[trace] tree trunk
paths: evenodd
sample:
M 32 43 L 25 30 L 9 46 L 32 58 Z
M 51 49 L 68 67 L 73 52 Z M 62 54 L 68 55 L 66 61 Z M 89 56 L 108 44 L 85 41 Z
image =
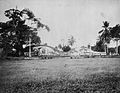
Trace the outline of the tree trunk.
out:
M 32 57 L 31 52 L 31 37 L 29 37 L 29 57 Z
M 24 56 L 24 50 L 22 45 L 23 45 L 21 42 L 19 45 L 18 43 L 15 47 L 16 51 L 15 56 L 19 57 L 20 56 Z
M 106 44 L 105 43 L 104 48 L 106 55 L 109 55 L 108 48 L 108 44 Z
M 24 53 L 23 44 L 20 45 L 19 56 L 24 56 Z
M 15 57 L 19 57 L 19 49 L 16 49 Z
M 7 57 L 8 52 L 5 47 L 4 49 L 3 47 L 2 55 L 1 53 L 1 58 L 3 58 L 3 59 Z
M 107 56 L 107 52 L 106 45 L 104 45 L 104 49 Z
M 11 51 L 11 46 L 9 44 L 5 44 L 5 46 L 3 48 L 2 57 L 5 58 L 6 58 Z

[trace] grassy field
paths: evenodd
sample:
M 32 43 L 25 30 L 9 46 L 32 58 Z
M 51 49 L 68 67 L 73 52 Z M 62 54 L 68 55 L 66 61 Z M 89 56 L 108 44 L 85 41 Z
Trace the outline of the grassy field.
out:
M 39 59 L 33 60 L 6 60 L 0 61 L 0 93 L 120 93 L 120 58 L 83 58 L 79 59 L 59 58 L 55 58 L 57 59 L 41 60 L 37 60 Z

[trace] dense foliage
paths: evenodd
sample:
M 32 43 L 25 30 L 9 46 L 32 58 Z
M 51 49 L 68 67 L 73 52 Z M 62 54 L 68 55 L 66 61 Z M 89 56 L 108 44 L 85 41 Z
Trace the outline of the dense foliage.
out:
M 104 49 L 104 45 L 102 41 L 98 41 L 97 43 L 96 41 L 96 46 L 94 46 L 93 50 L 96 51 L 101 52 L 105 52 Z
M 63 52 L 67 52 L 71 50 L 71 47 L 69 46 L 63 46 L 62 48 Z
M 57 46 L 60 50 L 61 48 L 63 52 L 67 52 L 71 50 L 71 48 L 74 44 L 76 41 L 75 39 L 72 35 L 68 38 L 67 43 L 68 44 L 60 44 Z
M 43 27 L 41 28 L 45 27 L 49 32 L 49 30 L 48 26 L 41 23 L 38 18 L 35 18 L 35 16 L 32 11 L 31 11 L 28 9 L 19 10 L 17 9 L 8 9 L 10 10 L 6 10 L 4 14 L 5 14 L 5 16 L 9 18 L 9 20 L 5 22 L 0 22 L 0 47 L 3 48 L 3 54 L 4 56 L 8 54 L 8 53 L 12 53 L 14 49 L 14 51 L 16 56 L 23 56 L 24 54 L 23 44 L 24 45 L 28 45 L 29 41 L 29 38 L 31 38 L 32 45 L 33 44 L 40 44 L 41 41 L 39 36 L 37 36 L 37 32 L 38 28 Z M 35 26 L 32 26 L 33 25 Z

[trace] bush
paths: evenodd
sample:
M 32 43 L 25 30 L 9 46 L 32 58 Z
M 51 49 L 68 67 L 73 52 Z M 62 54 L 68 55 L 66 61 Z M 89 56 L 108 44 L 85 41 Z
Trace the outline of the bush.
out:
M 63 46 L 62 48 L 63 52 L 67 52 L 71 50 L 71 47 L 69 46 Z

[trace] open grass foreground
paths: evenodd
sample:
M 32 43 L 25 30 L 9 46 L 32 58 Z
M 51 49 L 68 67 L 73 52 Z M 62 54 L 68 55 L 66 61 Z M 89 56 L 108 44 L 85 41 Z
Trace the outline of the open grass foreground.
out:
M 59 58 L 55 58 L 57 59 L 41 60 L 4 60 L 0 62 L 0 93 L 120 93 L 120 59 L 118 58 L 87 58 L 79 59 Z

